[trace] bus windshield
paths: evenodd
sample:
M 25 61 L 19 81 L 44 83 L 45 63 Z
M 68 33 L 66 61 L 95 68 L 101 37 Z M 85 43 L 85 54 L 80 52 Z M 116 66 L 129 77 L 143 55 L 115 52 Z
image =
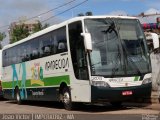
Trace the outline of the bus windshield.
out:
M 92 75 L 103 76 L 109 76 L 113 77 L 120 76 L 139 75 L 145 74 L 151 72 L 149 55 L 146 42 L 143 31 L 142 30 L 139 21 L 135 19 L 127 19 L 106 18 L 102 19 L 87 19 L 83 22 L 85 22 L 85 32 L 92 34 L 91 35 L 93 49 L 92 47 L 92 52 L 88 53 L 90 54 L 91 73 Z

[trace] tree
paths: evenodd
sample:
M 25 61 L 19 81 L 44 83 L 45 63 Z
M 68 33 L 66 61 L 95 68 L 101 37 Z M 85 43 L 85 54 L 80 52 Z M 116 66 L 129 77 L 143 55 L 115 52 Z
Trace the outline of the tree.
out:
M 42 25 L 40 21 L 38 21 L 38 23 L 34 25 L 33 26 L 33 30 L 31 31 L 29 31 L 28 25 L 23 23 L 21 23 L 17 25 L 13 26 L 15 27 L 10 31 L 11 36 L 10 41 L 10 43 L 13 43 L 25 38 L 29 36 L 29 35 L 39 31 L 48 27 L 50 25 L 46 23 L 45 25 Z
M 29 33 L 30 35 L 28 28 L 24 25 L 26 24 L 19 24 L 21 25 L 16 25 L 13 29 L 11 35 L 10 43 L 13 43 L 18 41 L 24 38 L 29 36 Z
M 0 49 L 2 49 L 2 47 L 1 43 L 6 36 L 7 35 L 3 32 L 2 34 L 0 31 Z
M 47 24 L 42 25 L 40 21 L 37 22 L 39 23 L 34 25 L 33 33 L 37 32 L 46 28 L 50 25 L 46 23 Z

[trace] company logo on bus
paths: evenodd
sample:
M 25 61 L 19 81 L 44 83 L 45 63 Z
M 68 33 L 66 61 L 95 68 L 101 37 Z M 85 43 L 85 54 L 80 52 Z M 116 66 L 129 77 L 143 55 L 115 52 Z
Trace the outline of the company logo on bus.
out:
M 45 66 L 45 70 L 49 71 L 50 70 L 55 70 L 62 69 L 69 68 L 69 62 L 68 58 L 61 58 L 63 59 L 59 59 L 51 61 L 46 62 Z
M 109 81 L 110 82 L 118 83 L 123 82 L 123 78 L 110 78 Z

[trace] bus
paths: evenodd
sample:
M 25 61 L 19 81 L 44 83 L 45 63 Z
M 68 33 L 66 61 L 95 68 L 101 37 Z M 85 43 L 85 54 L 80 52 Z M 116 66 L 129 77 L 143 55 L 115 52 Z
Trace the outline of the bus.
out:
M 148 97 L 151 95 L 151 89 L 152 85 L 151 80 L 151 65 L 150 58 L 145 36 L 138 19 L 134 17 L 122 16 L 83 16 L 70 19 L 56 25 L 51 26 L 24 39 L 12 44 L 5 46 L 2 51 L 3 78 L 2 82 L 4 97 L 8 99 L 15 99 L 19 105 L 23 100 L 53 101 L 59 101 L 63 103 L 65 109 L 70 110 L 74 108 L 77 103 L 100 103 L 109 102 L 113 105 L 119 105 L 123 102 L 130 99 Z
M 152 70 L 152 89 L 153 91 L 157 91 L 158 93 L 158 97 L 160 102 L 160 42 L 159 35 L 155 33 L 151 32 L 147 32 L 145 33 L 146 35 L 147 43 L 150 53 L 151 62 Z

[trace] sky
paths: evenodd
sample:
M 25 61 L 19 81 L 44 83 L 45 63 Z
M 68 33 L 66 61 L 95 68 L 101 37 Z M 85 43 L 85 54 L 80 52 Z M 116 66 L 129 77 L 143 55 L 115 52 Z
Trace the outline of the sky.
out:
M 25 17 L 29 18 L 36 17 L 32 20 L 38 20 L 43 21 L 51 17 L 53 17 L 52 18 L 44 22 L 51 24 L 50 25 L 61 22 L 76 16 L 80 13 L 84 13 L 88 11 L 90 11 L 95 15 L 126 15 L 135 16 L 143 12 L 145 13 L 143 14 L 149 14 L 160 13 L 160 0 L 0 0 L 1 4 L 0 5 L 0 32 L 8 32 L 8 25 L 19 20 L 21 18 L 25 16 Z M 156 22 L 156 17 L 158 16 L 152 17 L 139 18 L 142 23 L 152 23 Z M 6 37 L 2 43 L 2 45 L 8 44 L 8 37 Z M 47 13 L 42 15 L 39 14 L 44 13 L 45 13 L 46 11 Z M 62 6 L 64 7 L 59 7 L 57 6 Z M 48 12 L 49 10 L 53 10 L 49 12 Z M 82 4 L 80 3 L 85 2 Z M 59 9 L 54 9 L 57 8 Z

